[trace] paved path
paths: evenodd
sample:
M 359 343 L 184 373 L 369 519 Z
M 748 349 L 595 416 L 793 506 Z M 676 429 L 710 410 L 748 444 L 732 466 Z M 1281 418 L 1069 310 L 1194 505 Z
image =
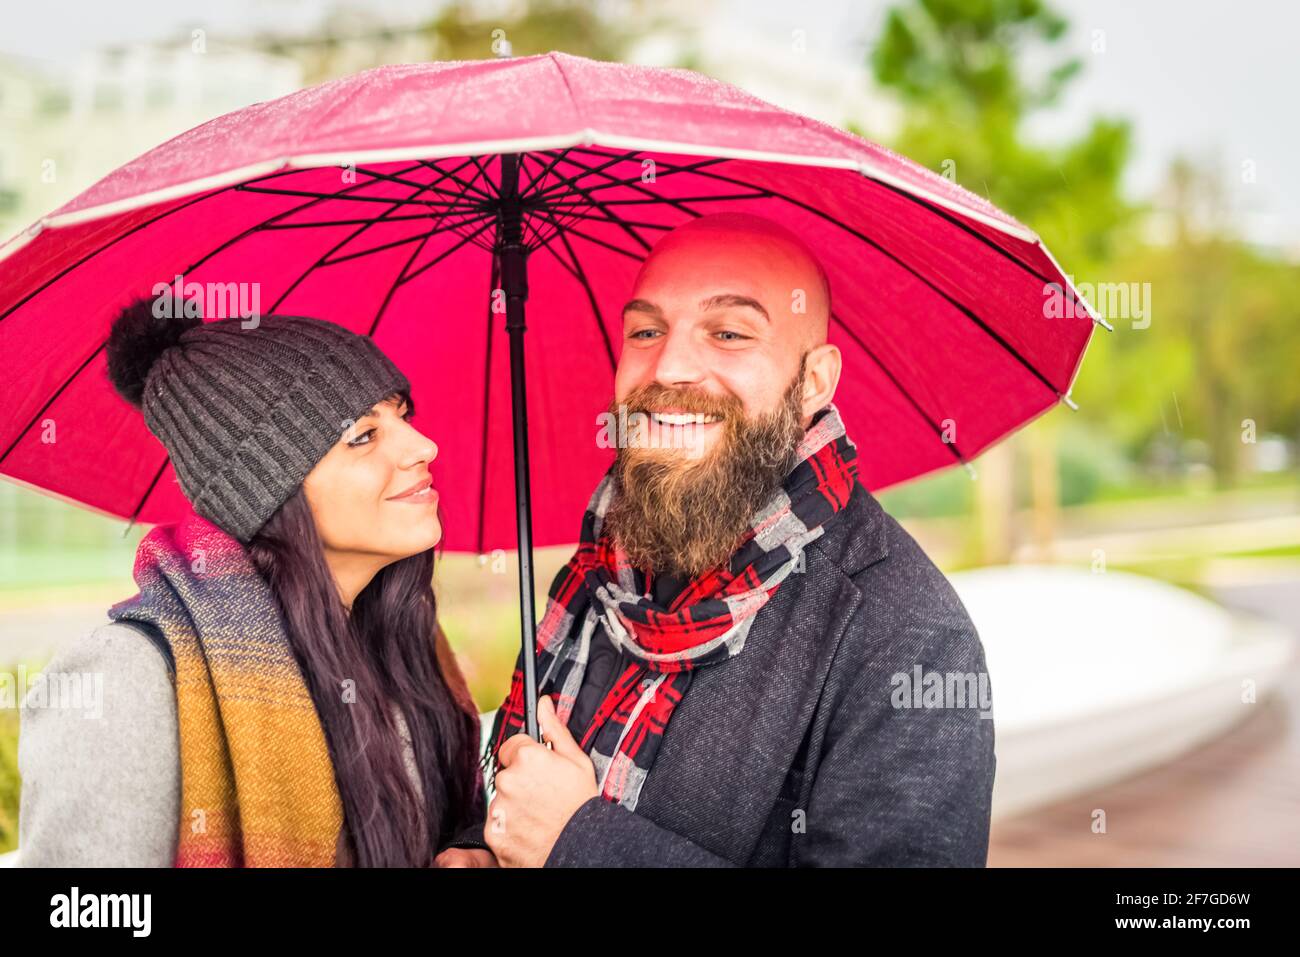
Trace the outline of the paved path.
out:
M 1300 660 L 1296 660 L 1276 696 L 1259 703 L 1257 713 L 1221 737 L 1157 769 L 992 826 L 988 866 L 1300 866 Z M 1250 585 L 1216 586 L 1215 597 L 1225 605 L 1278 620 L 1300 635 L 1300 578 Z M 1097 807 L 1106 810 L 1106 834 L 1092 833 L 1092 814 Z

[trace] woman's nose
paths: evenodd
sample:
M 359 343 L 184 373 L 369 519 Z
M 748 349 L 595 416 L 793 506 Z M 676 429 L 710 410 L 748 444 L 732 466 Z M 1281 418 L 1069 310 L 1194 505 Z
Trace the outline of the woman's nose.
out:
M 415 446 L 415 451 L 418 459 L 427 462 L 431 462 L 435 460 L 439 451 L 437 444 L 430 438 L 421 433 L 417 433 L 418 440 Z

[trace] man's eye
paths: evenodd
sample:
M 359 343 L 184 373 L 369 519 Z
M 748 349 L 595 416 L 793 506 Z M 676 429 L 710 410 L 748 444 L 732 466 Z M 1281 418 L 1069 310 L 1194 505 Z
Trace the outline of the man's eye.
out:
M 629 337 L 634 339 L 657 335 L 657 330 L 649 329 L 641 329 L 643 330 L 638 330 L 630 334 Z
M 726 341 L 736 341 L 750 338 L 748 337 L 733 331 L 724 330 L 716 334 L 722 337 L 732 337 Z
M 376 429 L 372 428 L 346 443 L 350 446 L 354 447 L 366 444 L 368 444 L 371 436 L 375 433 Z

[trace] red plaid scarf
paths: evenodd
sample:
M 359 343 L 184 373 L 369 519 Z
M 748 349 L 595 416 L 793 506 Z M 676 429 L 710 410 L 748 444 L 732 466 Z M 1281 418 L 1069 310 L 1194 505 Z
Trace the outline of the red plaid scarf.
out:
M 847 504 L 857 478 L 856 451 L 833 404 L 818 412 L 797 449 L 797 462 L 768 502 L 755 513 L 749 532 L 728 561 L 692 580 L 667 607 L 653 601 L 650 576 L 628 565 L 625 554 L 602 528 L 614 481 L 611 469 L 596 488 L 585 514 L 579 548 L 554 582 L 537 636 L 539 694 L 553 693 L 558 718 L 567 724 L 583 679 L 594 630 L 601 626 L 614 645 L 633 657 L 600 704 L 579 743 L 592 759 L 605 798 L 633 810 L 673 711 L 689 686 L 694 669 L 738 655 L 757 612 L 765 605 L 788 574 L 802 567 L 802 548 L 822 534 L 824 524 Z M 506 739 L 524 728 L 522 669 L 517 663 L 507 699 L 498 711 L 485 760 L 495 773 L 497 753 Z

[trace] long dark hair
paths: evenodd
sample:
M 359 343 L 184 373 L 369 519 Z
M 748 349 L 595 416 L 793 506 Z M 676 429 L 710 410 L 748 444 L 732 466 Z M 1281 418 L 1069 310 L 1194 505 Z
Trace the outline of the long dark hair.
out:
M 432 586 L 433 548 L 385 566 L 355 599 L 349 616 L 330 572 L 310 507 L 300 486 L 247 545 L 252 561 L 275 593 L 294 652 L 319 715 L 328 744 L 344 812 L 346 837 L 355 866 L 429 866 L 437 852 L 455 832 L 483 817 L 483 795 L 477 762 L 479 735 L 477 715 L 458 702 L 446 680 L 436 654 L 436 609 Z M 389 709 L 396 703 L 402 709 L 410 734 L 423 791 L 422 807 L 406 769 L 400 735 Z

